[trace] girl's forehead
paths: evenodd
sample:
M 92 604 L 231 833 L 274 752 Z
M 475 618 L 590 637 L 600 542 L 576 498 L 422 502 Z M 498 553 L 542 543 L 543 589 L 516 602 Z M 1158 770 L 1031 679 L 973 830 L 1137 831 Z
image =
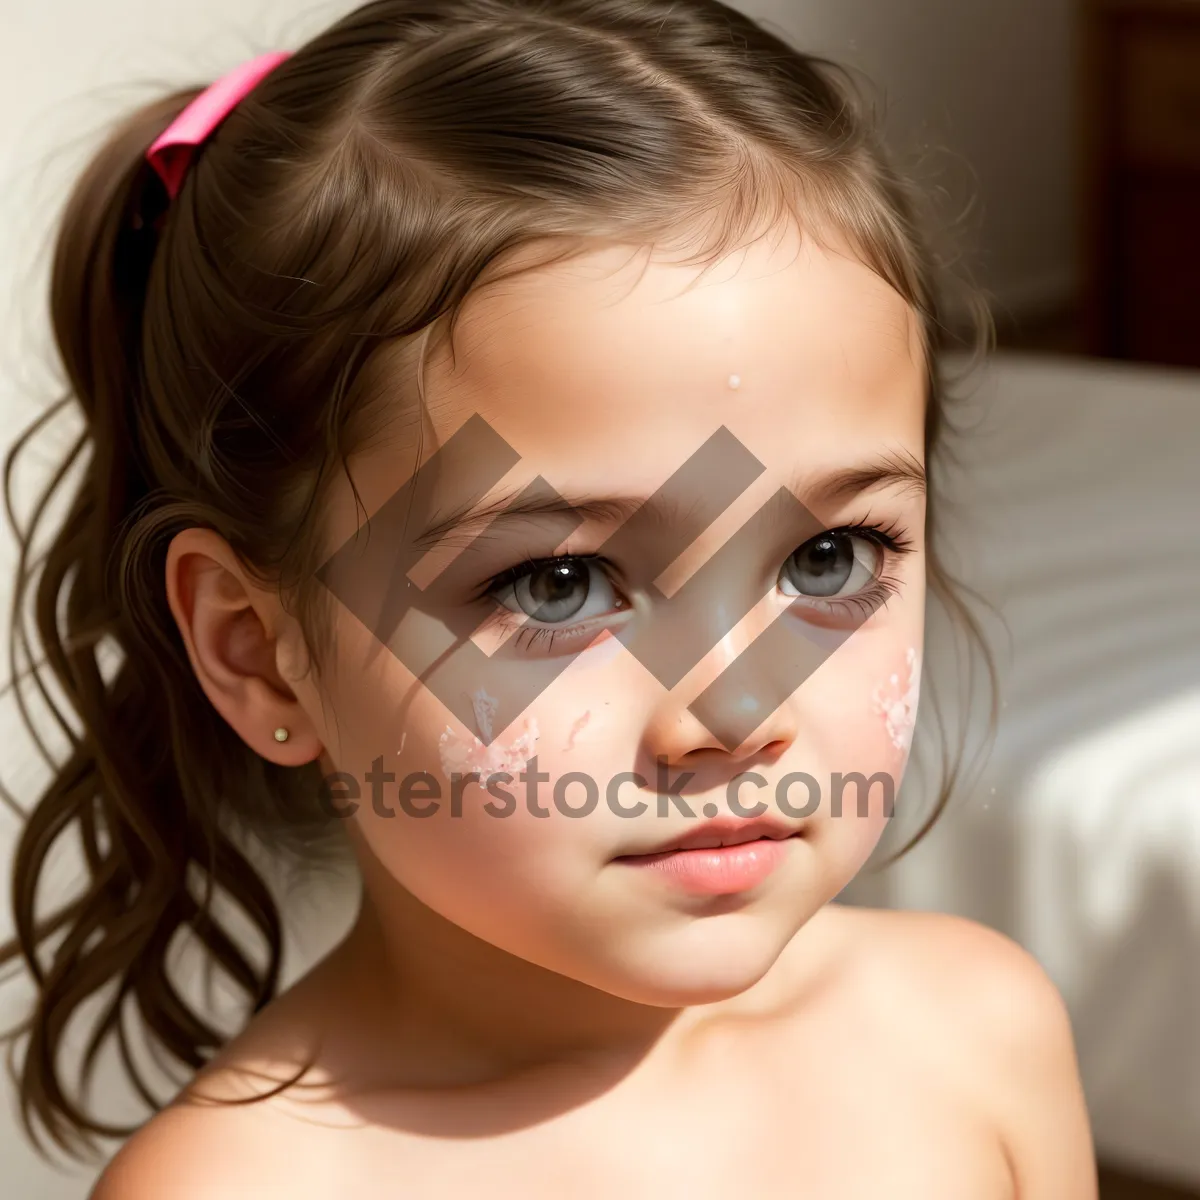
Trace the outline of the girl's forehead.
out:
M 522 273 L 470 298 L 455 331 L 453 360 L 441 349 L 432 355 L 426 371 L 426 407 L 439 440 L 477 414 L 524 454 L 536 446 L 564 454 L 605 454 L 639 445 L 646 452 L 706 437 L 722 426 L 764 452 L 801 438 L 815 452 L 845 439 L 922 445 L 926 378 L 919 320 L 900 294 L 850 254 L 806 240 L 756 242 L 708 268 L 632 257 L 627 247 L 604 250 L 564 264 Z

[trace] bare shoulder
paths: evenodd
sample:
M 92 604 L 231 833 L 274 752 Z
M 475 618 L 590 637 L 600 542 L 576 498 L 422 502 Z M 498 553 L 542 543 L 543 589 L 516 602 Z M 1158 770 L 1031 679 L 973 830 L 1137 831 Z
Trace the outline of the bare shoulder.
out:
M 252 1136 L 251 1129 L 256 1123 L 244 1113 L 179 1105 L 164 1109 L 126 1141 L 99 1177 L 89 1200 L 214 1200 L 218 1197 L 236 1198 L 270 1194 L 260 1164 L 265 1147 Z
M 951 1063 L 973 1098 L 995 1118 L 1022 1200 L 1095 1200 L 1097 1193 L 1093 1148 L 1069 1013 L 1061 994 L 1038 960 L 1012 939 L 978 922 L 948 914 L 861 908 L 844 910 L 843 920 L 860 981 L 872 985 L 918 1054 Z
M 89 1200 L 258 1200 L 286 1196 L 290 1200 L 344 1193 L 347 1180 L 341 1155 L 342 1140 L 330 1135 L 347 1124 L 337 1106 L 305 1099 L 253 1098 L 247 1076 L 222 1071 L 206 1077 L 204 1088 L 193 1088 L 152 1118 L 125 1142 L 98 1179 Z M 258 1083 L 258 1097 L 270 1089 Z
M 202 1069 L 173 1102 L 154 1116 L 124 1143 L 97 1181 L 89 1200 L 245 1200 L 287 1196 L 291 1200 L 337 1192 L 337 1181 L 329 1177 L 337 1167 L 333 1141 L 320 1135 L 338 1124 L 337 1106 L 328 1102 L 329 1091 L 319 1069 L 313 1070 L 298 1049 L 304 1043 L 289 999 L 270 1007 Z
M 856 955 L 868 970 L 886 972 L 894 984 L 924 1003 L 940 1024 L 949 1019 L 952 1028 L 968 1037 L 975 1036 L 1005 1053 L 1057 1042 L 1070 1035 L 1070 1024 L 1060 993 L 1038 960 L 1011 938 L 981 923 L 954 915 L 932 912 L 847 908 L 849 936 Z
M 1008 936 L 973 920 L 943 913 L 858 908 L 842 910 L 850 956 L 861 984 L 872 986 L 876 995 L 886 996 L 890 1012 L 903 1014 L 907 1030 L 914 1036 L 928 1030 L 953 1047 L 956 1057 L 968 1054 L 977 1068 L 990 1059 L 1001 1074 L 1042 1070 L 1050 1057 L 1064 1069 L 1075 1058 L 1070 1020 L 1060 992 L 1036 958 Z

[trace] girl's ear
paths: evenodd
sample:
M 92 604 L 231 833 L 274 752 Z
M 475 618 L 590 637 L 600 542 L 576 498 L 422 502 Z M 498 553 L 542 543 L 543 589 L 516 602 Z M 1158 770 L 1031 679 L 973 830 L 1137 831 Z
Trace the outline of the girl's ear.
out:
M 300 658 L 293 621 L 283 613 L 277 596 L 261 588 L 246 576 L 228 543 L 211 529 L 191 528 L 174 536 L 166 556 L 166 585 L 168 601 L 198 681 L 213 706 L 249 747 L 265 758 L 280 765 L 298 766 L 316 759 L 324 750 L 316 729 L 287 680 L 300 674 L 295 669 Z

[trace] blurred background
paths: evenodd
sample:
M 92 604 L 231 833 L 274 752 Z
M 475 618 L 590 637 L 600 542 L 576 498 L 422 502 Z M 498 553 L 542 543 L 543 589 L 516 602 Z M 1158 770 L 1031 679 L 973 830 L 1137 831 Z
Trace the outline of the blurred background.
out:
M 979 678 L 963 677 L 950 627 L 932 610 L 915 753 L 888 848 L 916 826 L 927 807 L 942 744 L 961 741 L 979 753 L 934 832 L 895 865 L 856 880 L 844 900 L 957 912 L 996 927 L 1032 950 L 1056 981 L 1070 1007 L 1108 1200 L 1200 1197 L 1200 533 L 1200 287 L 1200 0 L 742 0 L 738 5 L 801 47 L 852 66 L 873 91 L 893 153 L 934 198 L 947 254 L 991 298 L 1001 351 L 958 385 L 964 432 L 957 462 L 945 468 L 946 551 L 955 570 L 984 598 L 1003 702 L 990 740 L 979 708 L 958 705 L 955 688 L 981 689 Z M 0 450 L 49 402 L 55 381 L 44 313 L 48 240 L 64 192 L 109 120 L 172 85 L 209 80 L 256 52 L 295 45 L 350 5 L 280 0 L 0 0 Z M 19 1136 L 11 1090 L 0 1091 L 0 1194 L 40 1200 L 79 1200 L 95 1171 L 45 1166 Z M 286 899 L 290 981 L 339 936 L 354 909 L 353 881 L 330 880 Z M 20 799 L 34 799 L 43 774 L 7 691 L 0 699 L 0 781 Z M 102 1063 L 96 1093 L 113 1112 L 135 1111 L 112 1062 Z M 26 983 L 0 984 L 0 1023 L 15 1020 L 28 996 Z M 0 885 L 6 890 L 16 817 L 0 807 Z M 0 600 L 7 610 L 14 552 L 7 531 L 0 542 Z M 54 885 L 69 889 L 74 867 L 67 853 Z M 944 730 L 935 722 L 934 693 L 941 697 Z M 7 912 L 0 913 L 0 941 L 11 933 Z

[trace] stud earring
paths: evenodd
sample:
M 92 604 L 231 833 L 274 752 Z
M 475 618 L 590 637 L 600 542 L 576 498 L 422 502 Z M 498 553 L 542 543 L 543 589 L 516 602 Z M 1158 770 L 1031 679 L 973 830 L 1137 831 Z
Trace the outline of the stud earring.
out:
M 281 743 L 287 741 L 289 737 L 289 731 L 283 727 L 279 727 L 274 732 L 274 737 L 276 741 Z

